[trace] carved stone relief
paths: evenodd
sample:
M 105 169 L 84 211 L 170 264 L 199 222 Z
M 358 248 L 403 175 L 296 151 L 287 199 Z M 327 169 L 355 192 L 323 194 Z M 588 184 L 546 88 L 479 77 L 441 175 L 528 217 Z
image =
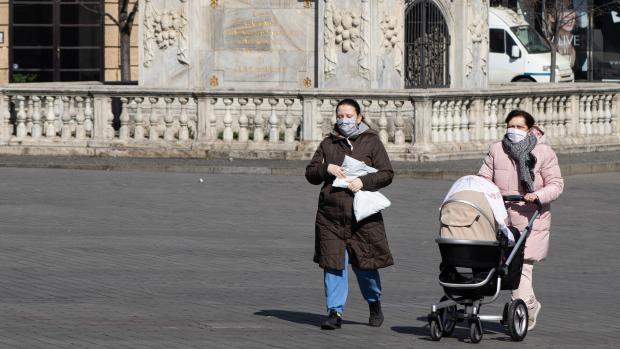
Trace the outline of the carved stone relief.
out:
M 188 21 L 183 7 L 178 11 L 165 10 L 159 11 L 153 7 L 152 0 L 145 0 L 146 6 L 144 20 L 144 66 L 148 68 L 151 64 L 154 56 L 154 46 L 156 45 L 160 50 L 165 50 L 169 47 L 177 46 L 177 60 L 182 64 L 189 65 L 189 61 L 187 57 L 188 42 L 187 40 L 186 29 Z M 180 0 L 183 4 L 186 0 Z
M 403 56 L 402 39 L 399 34 L 399 29 L 397 17 L 384 14 L 384 18 L 380 23 L 380 27 L 383 33 L 382 47 L 386 52 L 393 55 L 394 65 L 394 69 L 399 73 L 397 74 L 402 75 Z
M 488 5 L 485 0 L 481 0 L 478 4 L 479 8 L 475 8 L 474 4 L 468 1 L 469 18 L 471 18 L 471 22 L 468 28 L 468 40 L 466 56 L 467 56 L 465 76 L 469 77 L 473 70 L 476 62 L 480 62 L 480 68 L 484 76 L 487 75 L 487 53 L 489 44 L 488 39 L 488 26 L 487 22 L 488 14 Z
M 326 78 L 336 75 L 336 67 L 338 63 L 338 50 L 346 54 L 350 52 L 359 52 L 358 64 L 360 76 L 370 81 L 370 76 L 368 60 L 369 48 L 368 39 L 369 35 L 368 30 L 369 27 L 368 0 L 362 0 L 362 7 L 361 12 L 347 9 L 337 9 L 333 0 L 325 0 L 324 15 L 324 35 L 323 39 L 325 64 L 324 62 L 324 73 Z

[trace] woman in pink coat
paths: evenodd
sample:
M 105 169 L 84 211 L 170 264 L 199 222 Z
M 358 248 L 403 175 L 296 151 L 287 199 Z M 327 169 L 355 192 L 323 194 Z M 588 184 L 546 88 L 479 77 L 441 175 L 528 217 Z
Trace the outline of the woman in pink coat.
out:
M 560 170 L 556 154 L 545 141 L 544 132 L 536 126 L 534 118 L 527 112 L 520 110 L 513 110 L 506 116 L 507 132 L 502 140 L 491 144 L 489 151 L 478 174 L 495 183 L 503 195 L 523 195 L 526 203 L 512 203 L 507 206 L 510 222 L 506 222 L 522 231 L 526 226 L 529 218 L 535 210 L 535 205 L 531 204 L 538 198 L 543 205 L 540 215 L 533 224 L 532 231 L 526 242 L 524 263 L 519 288 L 512 292 L 512 299 L 520 298 L 527 304 L 529 316 L 528 330 L 533 330 L 541 305 L 536 299 L 532 286 L 532 274 L 534 264 L 546 258 L 549 246 L 549 236 L 551 220 L 550 203 L 558 198 L 563 191 L 564 183 Z

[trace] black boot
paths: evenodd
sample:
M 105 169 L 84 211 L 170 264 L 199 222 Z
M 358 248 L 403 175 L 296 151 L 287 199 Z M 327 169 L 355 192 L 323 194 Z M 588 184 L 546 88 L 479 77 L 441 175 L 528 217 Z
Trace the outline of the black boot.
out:
M 329 314 L 327 319 L 322 323 L 321 328 L 321 329 L 328 330 L 340 329 L 341 327 L 342 320 L 341 315 L 336 312 L 336 311 L 332 310 Z
M 370 313 L 369 322 L 369 326 L 376 327 L 380 327 L 384 321 L 384 317 L 381 308 L 380 300 L 369 304 Z

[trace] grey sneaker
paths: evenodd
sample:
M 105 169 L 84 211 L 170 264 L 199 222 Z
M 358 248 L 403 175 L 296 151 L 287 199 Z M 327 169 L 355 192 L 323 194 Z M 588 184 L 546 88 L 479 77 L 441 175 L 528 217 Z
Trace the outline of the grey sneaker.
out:
M 540 302 L 537 301 L 534 307 L 528 309 L 528 331 L 532 331 L 536 325 L 537 317 L 540 311 L 542 306 Z

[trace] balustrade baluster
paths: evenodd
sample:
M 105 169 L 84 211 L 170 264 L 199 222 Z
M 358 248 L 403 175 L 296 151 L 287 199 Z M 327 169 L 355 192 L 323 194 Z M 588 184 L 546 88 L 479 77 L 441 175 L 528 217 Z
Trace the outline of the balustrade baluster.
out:
M 249 133 L 248 128 L 249 124 L 249 120 L 246 114 L 245 107 L 248 102 L 248 98 L 238 98 L 238 102 L 240 106 L 240 114 L 238 122 L 239 122 L 239 131 L 238 138 L 239 142 L 248 142 L 249 138 Z
M 557 135 L 560 137 L 563 137 L 567 135 L 567 131 L 570 117 L 569 116 L 569 106 L 568 106 L 570 99 L 566 96 L 562 96 L 559 103 L 558 118 L 558 131 Z
M 597 97 L 599 97 L 598 106 L 597 128 L 598 131 L 597 134 L 603 135 L 605 132 L 605 112 L 604 107 L 605 99 L 605 95 L 601 95 Z
M 438 120 L 439 126 L 438 131 L 438 142 L 446 142 L 446 136 L 447 124 L 446 111 L 448 102 L 444 100 L 440 103 L 439 108 L 439 115 Z
M 269 126 L 269 143 L 279 143 L 279 121 L 276 110 L 276 107 L 280 100 L 276 98 L 269 98 L 268 101 L 271 107 L 271 111 L 270 116 L 268 120 Z
M 362 104 L 364 107 L 365 122 L 372 128 L 374 128 L 374 121 L 372 120 L 370 106 L 372 105 L 373 101 L 369 99 L 364 99 L 363 101 L 362 99 Z M 338 102 L 338 100 L 334 99 L 332 104 L 333 108 L 332 107 L 333 112 L 331 113 L 335 114 L 335 108 Z M 331 119 L 334 120 L 336 119 Z
M 145 134 L 144 119 L 142 107 L 142 103 L 144 102 L 144 97 L 136 97 L 133 99 L 136 106 L 136 112 L 133 118 L 134 120 L 134 132 L 133 139 L 137 141 L 143 141 Z
M 176 98 L 172 97 L 164 97 L 165 106 L 165 110 L 164 123 L 165 121 L 164 140 L 167 141 L 171 141 L 175 140 L 175 134 L 176 132 L 174 126 L 174 116 L 172 113 L 171 103 L 172 104 Z
M 188 125 L 189 121 L 189 118 L 187 114 L 187 104 L 189 101 L 189 97 L 178 97 L 178 101 L 180 105 L 179 124 L 179 133 L 178 135 L 179 141 L 185 141 L 189 140 L 189 129 Z
M 402 117 L 402 107 L 404 104 L 404 100 L 395 100 L 394 105 L 396 109 L 396 116 L 394 122 L 395 129 L 394 136 L 394 143 L 397 145 L 401 145 L 405 144 L 404 121 Z
M 440 131 L 439 118 L 440 107 L 441 101 L 435 101 L 433 104 L 432 108 L 431 125 L 431 139 L 432 143 L 437 143 L 440 139 L 439 135 Z
M 223 120 L 224 125 L 223 136 L 223 141 L 229 143 L 233 141 L 233 137 L 232 124 L 233 121 L 230 109 L 230 107 L 233 102 L 233 98 L 223 98 L 223 102 L 225 106 L 225 112 Z
M 74 99 L 77 109 L 75 115 L 76 125 L 75 134 L 75 138 L 79 140 L 86 138 L 85 132 L 85 128 L 84 124 L 85 122 L 84 107 L 84 98 L 80 96 L 76 96 Z
M 128 97 L 120 97 L 121 105 L 121 113 L 119 117 L 120 124 L 119 135 L 119 139 L 125 141 L 129 139 L 130 137 L 129 123 L 130 119 L 128 107 L 130 100 Z
M 54 97 L 50 96 L 46 96 L 47 107 L 46 120 L 45 124 L 46 126 L 45 135 L 47 138 L 51 138 L 56 136 L 55 122 L 54 101 Z
M 284 103 L 286 107 L 285 124 L 286 128 L 285 133 L 285 143 L 289 144 L 294 143 L 295 139 L 295 129 L 293 128 L 294 124 L 294 117 L 292 114 L 292 104 L 294 103 L 294 99 L 290 98 L 285 98 Z
M 35 106 L 34 97 L 36 96 L 29 96 L 31 97 L 26 97 L 27 99 L 27 104 L 25 126 L 26 126 L 27 134 L 31 134 L 32 136 L 32 128 L 33 124 L 32 117 L 35 111 Z M 40 104 L 39 105 L 39 115 L 41 115 Z M 37 98 L 39 98 L 38 95 Z
M 592 121 L 593 117 L 592 108 L 592 102 L 594 98 L 592 95 L 589 95 L 586 100 L 585 105 L 585 118 L 584 122 L 585 126 L 585 134 L 587 135 L 591 135 L 592 133 Z
M 499 100 L 497 99 L 493 99 L 490 106 L 491 110 L 490 121 L 490 140 L 496 140 L 501 132 L 501 128 L 498 128 L 499 123 L 498 122 L 498 112 L 497 112 Z
M 611 112 L 611 107 L 612 95 L 608 94 L 604 96 L 604 125 L 603 130 L 604 134 L 612 134 L 612 125 L 611 121 L 612 117 Z
M 579 99 L 579 131 L 578 129 L 579 134 L 584 135 L 586 132 L 585 122 L 586 104 L 587 97 L 582 95 Z
M 483 140 L 488 141 L 486 140 L 491 140 L 491 108 L 492 100 L 490 99 L 486 99 L 484 105 L 483 127 Z
M 463 101 L 464 100 L 459 99 L 454 102 L 454 107 L 452 121 L 453 119 L 452 126 L 453 131 L 452 136 L 452 141 L 453 141 L 460 144 L 462 136 L 461 127 L 461 108 Z
M 378 122 L 379 128 L 379 136 L 382 143 L 387 144 L 388 142 L 388 138 L 387 125 L 388 123 L 387 118 L 385 114 L 385 108 L 387 104 L 387 100 L 380 100 L 378 101 L 379 109 L 379 118 Z
M 17 125 L 16 132 L 16 136 L 19 138 L 26 137 L 27 133 L 27 129 L 25 123 L 26 119 L 25 104 L 25 97 L 20 95 L 13 98 L 17 101 L 16 105 L 18 105 L 17 109 L 16 120 Z
M 42 123 L 42 104 L 40 96 L 32 96 L 31 98 L 33 105 L 33 111 L 31 117 L 32 126 L 29 128 L 30 130 L 31 137 L 35 138 L 39 138 L 43 135 L 42 126 L 41 121 Z
M 462 101 L 460 108 L 460 121 L 459 119 L 460 127 L 460 142 L 470 142 L 471 138 L 469 130 L 468 108 L 470 101 L 466 99 Z
M 159 139 L 159 135 L 158 128 L 159 119 L 156 108 L 157 107 L 157 103 L 159 99 L 158 97 L 149 97 L 150 106 L 150 110 L 149 125 L 150 123 L 149 132 L 149 140 L 155 140 Z
M 70 112 L 69 104 L 72 98 L 68 96 L 63 96 L 61 99 L 63 104 L 62 113 L 62 119 L 61 138 L 64 140 L 72 138 L 72 132 L 70 123 L 72 119 L 71 110 Z
M 264 142 L 264 128 L 263 130 L 264 123 L 264 119 L 260 110 L 260 106 L 264 103 L 262 98 L 254 98 L 253 101 L 255 107 L 254 128 L 253 141 L 259 143 Z
M 85 116 L 84 127 L 88 137 L 92 138 L 93 136 L 93 117 L 92 100 L 90 97 L 86 97 L 85 99 L 84 116 Z
M 218 138 L 217 125 L 217 116 L 215 110 L 215 104 L 217 104 L 218 98 L 209 98 L 208 105 L 209 103 L 209 108 L 207 113 L 208 117 L 207 118 L 209 127 L 208 130 L 208 139 L 212 141 L 217 141 L 219 137 Z
M 12 128 L 10 124 L 10 97 L 5 94 L 0 96 L 1 99 L 0 102 L 1 109 L 0 107 L 0 138 L 7 141 L 10 137 L 12 132 Z

